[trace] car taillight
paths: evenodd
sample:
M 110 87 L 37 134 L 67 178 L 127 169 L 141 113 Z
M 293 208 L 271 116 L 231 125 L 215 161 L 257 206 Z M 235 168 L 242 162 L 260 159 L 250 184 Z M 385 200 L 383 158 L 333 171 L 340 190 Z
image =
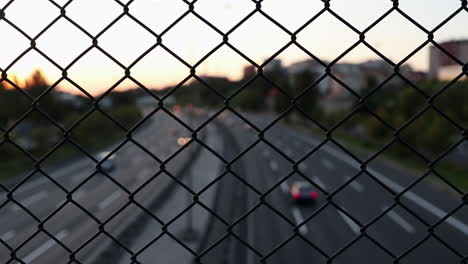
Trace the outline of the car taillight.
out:
M 318 197 L 318 193 L 316 191 L 312 191 L 310 192 L 310 196 L 312 199 L 316 199 Z
M 301 199 L 300 198 L 301 196 L 299 192 L 293 192 L 293 194 L 292 195 L 295 200 Z

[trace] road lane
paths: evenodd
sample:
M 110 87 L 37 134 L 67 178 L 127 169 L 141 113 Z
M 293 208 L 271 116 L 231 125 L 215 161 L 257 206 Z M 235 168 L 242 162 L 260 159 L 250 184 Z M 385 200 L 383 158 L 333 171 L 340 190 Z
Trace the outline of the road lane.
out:
M 295 174 L 271 191 L 271 188 L 293 171 L 293 165 L 265 144 L 261 143 L 233 164 L 232 169 L 241 179 L 231 175 L 225 177 L 231 181 L 220 197 L 226 207 L 220 214 L 231 223 L 238 220 L 251 208 L 258 205 L 255 211 L 236 224 L 226 241 L 219 247 L 221 251 L 205 257 L 206 263 L 220 263 L 223 248 L 231 251 L 225 258 L 232 258 L 238 263 L 258 263 L 262 257 L 269 263 L 304 263 L 304 261 L 323 262 L 328 258 L 333 258 L 333 263 L 392 263 L 394 256 L 399 256 L 428 235 L 428 226 L 401 206 L 392 207 L 395 203 L 394 195 L 379 184 L 373 177 L 395 192 L 400 192 L 416 178 L 383 163 L 374 163 L 368 166 L 369 175 L 361 174 L 331 198 L 332 203 L 327 203 L 326 194 L 321 192 L 317 203 L 307 206 L 293 204 L 289 196 L 289 187 L 295 180 L 304 180 L 301 175 Z M 331 145 L 327 145 L 297 166 L 302 173 L 324 189 L 325 193 L 332 193 L 360 171 L 360 165 Z M 97 175 L 75 193 L 74 198 L 99 219 L 103 221 L 124 204 L 129 197 L 103 175 Z M 421 182 L 401 197 L 400 202 L 430 224 L 435 223 L 456 207 L 460 202 L 449 195 L 433 188 L 426 182 Z M 98 224 L 75 206 L 68 205 L 47 222 L 45 228 L 54 234 L 67 233 L 62 242 L 75 250 L 98 230 Z M 135 189 L 157 171 L 159 164 L 150 161 L 142 163 L 137 160 L 149 160 L 142 151 L 135 147 L 122 151 L 119 156 L 132 161 L 129 166 L 110 173 L 119 183 L 130 189 Z M 401 263 L 459 262 L 459 258 L 451 250 L 446 248 L 434 237 L 430 238 L 403 259 Z M 435 228 L 434 234 L 461 252 L 467 255 L 466 214 L 463 210 Z M 54 260 L 67 258 L 67 253 L 57 245 L 50 246 L 50 238 L 41 237 L 20 249 L 22 258 L 30 258 L 33 263 L 49 263 Z M 272 129 L 270 136 L 288 135 L 289 139 L 281 143 L 283 148 L 287 146 L 288 156 L 299 159 L 317 144 L 315 139 L 283 127 Z M 47 210 L 55 210 L 64 197 L 62 192 L 49 187 L 44 190 L 35 187 L 31 197 L 18 192 L 18 198 L 33 207 L 48 199 Z M 12 226 L 0 226 L 0 238 L 18 244 L 37 229 L 37 222 L 30 218 L 24 218 L 29 222 L 22 231 Z M 233 124 L 230 129 L 237 142 L 227 142 L 226 146 L 239 145 L 243 150 L 251 143 L 245 134 L 251 130 Z M 369 238 L 374 239 L 390 250 L 392 256 L 375 245 Z M 261 193 L 269 193 L 262 198 L 243 183 L 243 179 Z M 119 223 L 118 219 L 105 225 L 111 233 Z M 259 251 L 254 252 L 238 241 L 240 237 Z M 357 224 L 334 206 L 340 207 L 358 220 Z M 215 239 L 227 234 L 226 225 L 222 225 Z M 361 237 L 361 226 L 376 220 Z M 358 238 L 350 248 L 342 250 L 345 245 Z M 294 227 L 305 221 L 304 225 L 294 232 Z M 46 192 L 49 198 L 45 199 L 41 193 Z M 145 190 L 148 196 L 151 192 L 151 187 Z M 299 142 L 289 146 L 286 142 Z M 238 256 L 232 256 L 238 252 L 244 252 Z M 230 153 L 233 158 L 238 153 Z
M 296 226 L 299 226 L 299 231 L 301 235 L 307 235 L 308 231 L 307 225 L 302 223 L 304 223 L 304 218 L 302 215 L 301 211 L 296 207 L 292 207 L 291 212 L 296 224 Z
M 39 257 L 45 253 L 51 248 L 57 244 L 57 243 L 54 239 L 50 238 L 44 243 L 30 253 L 21 260 L 26 263 L 31 263 L 37 259 Z M 65 230 L 62 231 L 54 235 L 55 239 L 59 241 L 63 240 L 68 234 L 69 233 Z
M 387 214 L 389 218 L 390 218 L 399 225 L 406 231 L 409 233 L 414 233 L 415 231 L 414 227 L 406 220 L 401 216 L 397 213 L 394 211 L 392 210 L 387 213 Z M 384 211 L 387 209 L 385 208 L 384 207 L 382 211 Z
M 76 249 L 98 231 L 98 224 L 79 208 L 69 203 L 63 205 L 66 193 L 46 179 L 38 178 L 19 187 L 14 193 L 13 197 L 25 205 L 41 220 L 50 216 L 44 224 L 44 229 L 53 234 L 60 234 L 61 230 L 67 230 L 67 236 L 63 238 L 63 243 L 72 249 Z M 94 174 L 95 166 L 89 166 L 89 162 L 79 162 L 77 166 L 73 164 L 55 172 L 50 172 L 50 175 L 66 188 L 70 190 L 92 174 L 94 176 L 73 194 L 73 199 L 96 217 L 102 221 L 112 215 L 119 207 L 122 198 L 128 202 L 127 196 L 110 199 L 118 186 L 103 175 Z M 125 187 L 135 189 L 147 179 L 134 177 L 139 168 L 145 168 L 156 172 L 160 169 L 153 159 L 137 147 L 133 145 L 122 149 L 118 151 L 117 169 L 108 174 Z M 15 248 L 31 237 L 37 230 L 38 221 L 28 216 L 21 210 L 15 209 L 2 214 L 0 232 L 8 242 L 11 247 Z M 35 263 L 50 263 L 60 259 L 68 259 L 67 252 L 60 247 L 41 247 L 41 245 L 49 245 L 48 238 L 40 233 L 17 250 L 17 256 L 28 259 Z M 159 133 L 147 132 L 155 129 L 154 123 L 143 130 L 148 136 L 143 138 L 141 144 L 147 145 L 149 149 L 158 150 L 163 156 L 168 154 L 161 152 L 161 148 L 155 146 L 164 142 L 157 141 Z M 114 222 L 106 224 L 106 229 L 113 230 L 119 224 Z M 0 263 L 6 262 L 10 254 L 0 254 Z M 167 170 L 175 169 L 176 162 L 167 165 Z M 123 166 L 125 160 L 130 160 L 132 166 Z M 52 216 L 50 214 L 62 206 L 60 210 Z M 38 247 L 41 254 L 33 254 Z M 4 211 L 11 207 L 4 206 L 0 211 Z M 146 195 L 150 194 L 149 190 L 145 190 Z M 20 221 L 12 221 L 13 217 Z M 176 139 L 174 139 L 174 146 L 176 146 Z M 167 141 L 165 145 L 171 146 Z
M 362 174 L 336 195 L 332 201 L 358 219 L 361 224 L 366 224 L 380 215 L 384 206 L 392 206 L 395 202 L 393 194 L 388 191 L 369 175 Z M 384 215 L 374 224 L 370 226 L 368 232 L 372 237 L 381 242 L 393 252 L 396 256 L 403 253 L 421 240 L 428 234 L 426 225 L 420 222 L 405 209 L 399 206 L 388 213 Z M 348 163 L 349 159 L 331 146 L 327 145 L 315 154 L 315 158 L 307 159 L 304 163 L 309 168 L 305 174 L 312 179 L 323 179 L 326 185 L 330 186 L 329 191 L 333 191 L 342 186 L 344 182 L 355 176 L 361 170 L 354 161 Z M 460 203 L 449 194 L 436 191 L 427 182 L 415 186 L 401 198 L 401 202 L 431 224 L 443 217 Z M 328 219 L 322 219 L 314 221 L 315 216 L 308 224 L 309 233 L 314 233 L 316 237 L 325 230 L 325 226 L 330 226 L 330 231 L 324 234 L 320 242 L 326 244 L 335 244 L 329 252 L 333 252 L 355 237 L 358 230 L 355 223 L 352 229 L 348 227 L 353 235 L 342 235 L 347 232 L 334 232 L 339 227 L 346 226 L 346 220 L 340 220 L 340 224 L 334 219 L 342 219 L 333 216 Z M 467 220 L 466 214 L 458 213 L 465 221 L 461 221 L 456 217 L 450 217 L 445 222 L 437 227 L 437 235 L 441 237 L 457 250 L 466 254 L 467 249 L 460 247 L 468 242 L 464 232 L 464 226 Z M 374 162 L 368 171 L 384 184 L 397 192 L 402 191 L 402 186 L 409 184 L 415 179 L 406 172 L 392 168 L 380 162 Z M 441 249 L 442 243 L 425 242 L 407 257 L 413 263 L 450 260 L 454 260 L 454 253 L 447 249 Z M 317 141 L 297 132 L 293 132 L 289 129 L 282 128 L 277 130 L 278 134 L 270 131 L 270 137 L 289 135 L 290 141 L 299 140 L 302 144 L 294 144 L 293 153 L 300 153 L 298 157 L 317 145 Z M 394 258 L 383 251 L 367 258 L 357 255 L 349 257 L 347 253 L 340 252 L 340 256 L 346 254 L 351 263 L 376 263 L 373 261 L 385 259 L 390 261 Z M 283 160 L 273 153 L 275 160 L 279 165 L 279 174 L 283 177 L 292 170 L 292 164 Z M 358 248 L 353 247 L 353 251 L 366 252 L 366 248 L 378 253 L 377 246 L 368 241 L 360 244 Z M 315 212 L 312 208 L 300 208 L 304 213 L 305 218 Z M 392 180 L 376 171 L 374 167 L 392 176 Z M 294 175 L 287 181 L 300 180 L 298 176 Z M 266 171 L 264 175 L 276 175 L 267 167 L 271 171 Z M 331 214 L 338 214 L 337 209 L 332 207 Z M 401 182 L 396 186 L 394 181 Z M 315 222 L 319 222 L 314 230 Z M 267 164 L 272 161 L 264 160 Z M 400 217 L 397 221 L 395 215 Z M 365 238 L 358 241 L 366 241 Z

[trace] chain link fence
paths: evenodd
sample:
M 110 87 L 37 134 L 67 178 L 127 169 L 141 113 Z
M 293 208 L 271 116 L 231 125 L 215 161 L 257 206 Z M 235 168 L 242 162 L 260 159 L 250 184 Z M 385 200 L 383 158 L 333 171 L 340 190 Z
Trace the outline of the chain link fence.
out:
M 295 31 L 290 31 L 261 8 L 264 1 L 252 1 L 251 11 L 228 31 L 224 31 L 197 12 L 197 4 L 203 0 L 193 1 L 181 0 L 186 6 L 186 11 L 158 34 L 130 13 L 134 1 L 114 1 L 122 9 L 121 13 L 99 33 L 93 35 L 67 15 L 67 8 L 74 0 L 61 3 L 49 0 L 56 8 L 58 16 L 36 35 L 28 35 L 9 15 L 9 8 L 16 0 L 0 1 L 0 20 L 29 40 L 30 46 L 1 70 L 0 82 L 13 88 L 23 100 L 27 100 L 28 109 L 12 122 L 1 127 L 1 146 L 10 145 L 35 167 L 13 185 L 0 184 L 3 198 L 0 208 L 16 206 L 36 223 L 27 238 L 13 246 L 6 233 L 0 237 L 0 244 L 9 255 L 1 258 L 8 263 L 28 263 L 33 261 L 31 254 L 24 258 L 24 247 L 44 235 L 52 244 L 64 250 L 68 259 L 54 259 L 54 263 L 118 263 L 118 256 L 126 254 L 132 263 L 140 263 L 139 256 L 164 237 L 169 237 L 178 243 L 181 251 L 189 252 L 196 263 L 246 263 L 244 257 L 249 257 L 259 263 L 285 263 L 271 260 L 297 238 L 318 255 L 321 261 L 328 263 L 340 262 L 340 255 L 353 250 L 353 245 L 365 239 L 395 263 L 402 262 L 430 240 L 438 243 L 461 263 L 467 263 L 467 252 L 459 250 L 468 242 L 463 231 L 466 226 L 453 216 L 466 207 L 467 195 L 459 186 L 444 177 L 444 173 L 437 169 L 437 164 L 468 138 L 468 130 L 459 120 L 467 116 L 451 117 L 434 103 L 456 83 L 468 74 L 468 64 L 434 40 L 437 32 L 456 16 L 468 12 L 467 0 L 460 1 L 458 9 L 433 28 L 426 28 L 399 8 L 400 1 L 392 0 L 393 6 L 365 29 L 359 30 L 333 10 L 333 1 L 322 0 L 323 8 Z M 427 36 L 427 40 L 400 61 L 392 61 L 366 40 L 366 36 L 383 20 L 391 14 L 398 14 L 415 26 Z M 333 60 L 327 63 L 298 42 L 296 36 L 324 14 L 330 15 L 355 33 L 357 41 Z M 230 42 L 230 36 L 254 15 L 262 16 L 290 37 L 290 41 L 259 65 Z M 334 66 L 359 45 L 365 45 L 393 69 L 392 73 L 363 94 L 356 91 L 334 72 Z M 191 65 L 164 43 L 165 35 L 190 14 L 219 34 L 222 40 L 198 62 Z M 431 94 L 401 72 L 401 67 L 422 49 L 432 45 L 462 69 L 451 81 Z M 222 47 L 227 47 L 254 66 L 255 73 L 227 96 L 197 74 L 200 64 Z M 158 46 L 190 69 L 190 74 L 177 85 L 161 94 L 149 89 L 132 76 L 132 67 Z M 275 58 L 291 46 L 298 47 L 325 71 L 300 92 L 293 95 L 265 71 Z M 366 102 L 395 77 L 423 97 L 425 106 L 398 127 L 387 121 Z M 93 49 L 98 50 L 125 72 L 118 82 L 97 98 L 69 77 L 68 73 L 74 64 Z M 100 37 L 124 17 L 130 19 L 154 37 L 154 43 L 133 62 L 127 66 L 100 46 Z M 312 117 L 300 100 L 327 78 L 333 80 L 349 92 L 356 102 L 346 114 L 330 126 Z M 323 203 L 313 209 L 312 213 L 299 222 L 294 221 L 269 200 L 270 194 L 279 189 L 292 175 L 298 175 L 323 194 Z M 371 155 L 363 159 L 335 137 L 335 133 L 359 112 L 373 117 L 391 135 L 390 139 Z M 36 46 L 36 41 L 60 20 L 66 20 L 89 38 L 89 47 L 66 66 L 61 65 Z M 430 110 L 456 129 L 454 139 L 448 147 L 433 157 L 425 154 L 401 135 L 405 130 Z M 287 105 L 263 128 L 258 126 L 247 113 L 240 111 L 232 104 L 241 93 L 258 80 L 264 81 L 286 99 Z M 397 142 L 425 163 L 425 171 L 402 188 L 384 179 L 368 165 Z M 364 222 L 336 201 L 341 193 L 363 176 L 367 176 L 386 193 L 391 196 L 392 204 Z M 102 104 L 124 80 L 130 80 L 154 100 L 154 108 L 130 127 L 108 112 Z M 397 254 L 368 231 L 397 207 L 418 221 L 425 234 Z M 127 144 L 132 144 L 145 153 L 157 164 L 153 169 L 157 170 L 135 188 L 123 184 L 102 167 Z M 33 50 L 61 71 L 62 77 L 39 94 L 33 95 L 18 85 L 9 72 L 15 64 Z M 293 111 L 300 114 L 303 122 L 313 123 L 324 136 L 322 141 L 301 147 L 307 151 L 296 159 L 267 135 Z M 137 137 L 139 129 L 158 113 L 162 113 L 187 132 L 188 141 L 163 159 L 149 149 L 150 142 L 142 143 Z M 187 122 L 198 117 L 190 112 L 186 118 L 174 113 L 167 101 L 182 88 L 192 78 L 218 97 L 219 106 L 209 117 L 197 124 Z M 433 175 L 456 194 L 458 203 L 446 211 L 430 209 L 439 218 L 435 221 L 428 221 L 425 214 L 418 213 L 402 199 L 416 199 L 412 190 L 429 175 Z M 244 176 L 246 168 L 239 169 L 239 160 L 245 159 L 259 144 L 264 144 L 286 161 L 284 176 L 266 189 L 258 188 L 250 178 Z M 96 169 L 71 189 L 65 186 L 59 179 L 50 175 L 44 164 L 62 145 L 70 145 L 94 163 Z M 357 235 L 333 251 L 325 250 L 323 244 L 308 237 L 302 230 L 331 207 L 347 220 Z M 300 168 L 303 162 L 323 150 L 328 153 L 339 152 L 345 163 L 359 169 L 333 190 L 327 189 Z M 47 97 L 63 82 L 69 82 L 89 99 L 88 109 L 71 125 L 65 126 L 56 120 L 50 112 L 43 110 L 47 105 Z M 126 201 L 105 218 L 96 217 L 90 208 L 77 201 L 80 188 L 91 182 L 100 174 L 126 197 Z M 96 113 L 105 117 L 121 135 L 112 150 L 103 157 L 98 157 L 74 133 L 80 125 Z M 11 135 L 33 114 L 39 116 L 60 132 L 60 139 L 39 155 L 32 153 Z M 63 193 L 63 203 L 46 215 L 39 217 L 23 199 L 18 198 L 21 188 L 38 174 Z M 64 208 L 72 205 L 78 211 L 86 214 L 93 223 L 89 228 L 90 236 L 74 248 L 63 242 L 65 234 L 51 232 L 48 227 Z M 262 206 L 275 213 L 271 216 L 278 218 L 290 227 L 289 234 L 266 250 L 254 236 L 255 231 L 244 226 Z M 211 214 L 210 227 L 198 249 L 170 230 L 172 225 L 187 214 L 194 206 L 199 206 Z M 209 185 L 194 191 L 183 179 L 201 150 L 207 152 L 221 160 L 222 170 Z M 233 201 L 218 201 L 214 209 L 199 199 L 212 186 L 217 184 L 230 177 L 237 181 L 230 186 L 249 199 L 227 218 L 222 216 L 223 205 Z M 183 188 L 191 197 L 188 205 L 170 220 L 163 220 L 154 212 L 176 188 Z M 217 120 L 225 112 L 242 121 L 255 136 L 252 142 L 239 144 L 231 133 L 234 128 Z M 219 130 L 226 130 L 225 149 L 220 152 L 207 144 L 204 128 L 215 123 Z M 144 232 L 147 221 L 159 222 L 161 232 L 144 246 L 136 250 L 131 247 L 132 241 Z M 143 192 L 164 174 L 170 179 L 169 187 L 157 193 L 152 190 L 145 203 L 134 198 Z M 455 246 L 436 230 L 448 223 L 457 227 L 455 232 L 464 237 L 465 244 Z M 210 254 L 218 247 L 225 248 L 222 254 Z M 52 246 L 48 242 L 40 245 L 45 251 Z M 123 215 L 125 219 L 117 223 L 112 221 Z M 118 160 L 117 165 L 125 166 L 126 160 Z M 268 223 L 254 223 L 253 229 Z M 128 213 L 124 212 L 134 207 L 138 209 Z M 163 135 L 155 140 L 166 141 Z M 234 155 L 226 154 L 227 149 L 233 151 Z M 97 245 L 89 246 L 96 241 L 102 241 Z M 369 252 L 356 252 L 365 255 Z

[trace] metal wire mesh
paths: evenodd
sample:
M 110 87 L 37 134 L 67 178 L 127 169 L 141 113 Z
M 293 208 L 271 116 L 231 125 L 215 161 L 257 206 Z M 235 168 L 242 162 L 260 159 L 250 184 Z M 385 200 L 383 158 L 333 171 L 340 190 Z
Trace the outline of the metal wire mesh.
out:
M 468 130 L 443 112 L 434 103 L 435 99 L 468 73 L 468 65 L 453 55 L 433 39 L 439 30 L 459 13 L 468 12 L 467 1 L 462 0 L 458 9 L 432 29 L 427 29 L 399 8 L 399 0 L 392 0 L 393 6 L 361 32 L 333 10 L 333 1 L 323 0 L 323 8 L 295 31 L 290 31 L 261 8 L 264 1 L 254 1 L 250 12 L 228 31 L 222 31 L 196 11 L 197 3 L 203 0 L 182 0 L 186 5 L 186 11 L 159 34 L 155 32 L 130 13 L 133 1 L 126 2 L 115 0 L 115 4 L 122 8 L 122 12 L 100 32 L 94 35 L 90 33 L 67 15 L 67 8 L 73 0 L 61 4 L 49 0 L 61 13 L 35 36 L 29 35 L 9 19 L 8 8 L 15 0 L 10 0 L 0 8 L 0 21 L 5 22 L 30 41 L 30 46 L 5 68 L 0 70 L 2 74 L 0 81 L 10 85 L 29 101 L 29 109 L 9 127 L 1 128 L 2 136 L 0 145 L 11 144 L 34 163 L 34 169 L 13 187 L 0 185 L 0 189 L 7 195 L 0 208 L 13 203 L 37 222 L 37 227 L 30 237 L 17 247 L 12 247 L 1 238 L 0 243 L 10 251 L 8 263 L 26 263 L 17 254 L 26 244 L 41 234 L 45 234 L 68 253 L 69 259 L 61 259 L 56 262 L 81 263 L 76 257 L 85 247 L 99 237 L 105 236 L 117 244 L 120 250 L 130 254 L 134 263 L 139 263 L 138 256 L 164 236 L 169 236 L 191 253 L 196 263 L 204 263 L 203 259 L 216 247 L 227 240 L 236 241 L 259 258 L 261 263 L 269 263 L 269 259 L 294 239 L 298 237 L 323 256 L 327 263 L 332 262 L 361 239 L 367 239 L 384 252 L 397 264 L 429 239 L 434 239 L 458 257 L 461 263 L 466 263 L 467 257 L 448 243 L 435 231 L 437 227 L 466 205 L 467 195 L 442 175 L 435 167 L 437 163 L 468 138 Z M 400 67 L 417 53 L 429 45 L 433 45 L 463 68 L 463 72 L 431 96 L 400 72 Z M 333 71 L 335 64 L 359 45 L 364 45 L 394 69 L 393 73 L 366 94 L 360 95 L 339 78 Z M 366 35 L 385 18 L 394 13 L 399 14 L 427 35 L 427 39 L 402 60 L 397 62 L 391 60 L 366 41 Z M 299 94 L 291 95 L 278 84 L 268 78 L 264 72 L 269 63 L 291 46 L 296 46 L 316 62 L 325 68 L 325 73 Z M 355 43 L 329 63 L 325 62 L 296 41 L 296 36 L 325 13 L 331 15 L 355 33 L 357 38 Z M 254 15 L 260 15 L 291 37 L 290 41 L 260 65 L 230 43 L 229 36 Z M 366 106 L 366 101 L 393 78 L 398 78 L 425 98 L 426 106 L 399 127 L 395 127 Z M 359 103 L 337 123 L 329 128 L 308 115 L 297 102 L 309 91 L 326 78 L 330 78 L 345 88 Z M 228 47 L 255 67 L 256 74 L 229 96 L 224 95 L 197 74 L 198 66 L 222 47 Z M 326 195 L 326 202 L 297 225 L 265 199 L 293 174 L 299 174 Z M 333 191 L 328 191 L 312 180 L 299 169 L 301 163 L 324 147 L 328 143 L 333 143 L 359 165 L 359 172 Z M 431 174 L 435 175 L 459 194 L 461 199 L 454 209 L 441 217 L 436 223 L 431 224 L 399 200 L 416 185 Z M 158 96 L 132 76 L 131 68 L 158 46 L 190 69 L 190 75 L 162 96 Z M 195 64 L 190 64 L 165 45 L 164 37 L 187 15 L 193 15 L 221 36 L 223 40 Z M 429 110 L 435 111 L 458 130 L 460 135 L 454 144 L 434 158 L 430 158 L 420 152 L 401 136 L 401 132 Z M 361 159 L 334 137 L 334 132 L 361 110 L 365 111 L 393 133 L 392 139 L 367 159 Z M 260 128 L 232 106 L 232 101 L 245 89 L 259 78 L 267 82 L 290 100 L 290 105 L 283 111 L 266 127 Z M 266 137 L 267 132 L 292 111 L 297 111 L 322 130 L 327 137 L 299 159 L 294 159 Z M 426 171 L 403 189 L 397 191 L 375 175 L 375 171 L 368 168 L 368 164 L 395 143 L 400 143 L 427 163 Z M 193 77 L 218 96 L 223 105 L 210 117 L 198 126 L 191 126 L 167 108 L 164 101 L 177 91 Z M 396 254 L 367 232 L 370 228 L 395 207 L 399 207 L 420 221 L 427 230 L 428 234 L 401 254 Z M 132 143 L 158 162 L 160 170 L 135 190 L 130 190 L 99 167 L 103 162 L 128 143 Z M 391 195 L 395 203 L 367 222 L 362 222 L 333 200 L 361 175 L 367 175 Z M 190 141 L 166 159 L 159 158 L 133 137 L 137 129 L 158 112 L 165 113 L 190 132 Z M 353 221 L 359 227 L 359 235 L 331 254 L 324 251 L 319 244 L 312 242 L 300 233 L 300 229 L 324 210 L 330 206 Z M 232 168 L 259 143 L 264 143 L 290 163 L 289 173 L 265 192 L 258 189 Z M 201 131 L 226 110 L 251 127 L 258 137 L 235 157 L 229 158 L 217 152 L 204 142 Z M 154 37 L 155 43 L 127 67 L 99 45 L 99 38 L 124 17 L 129 18 Z M 97 99 L 68 76 L 68 70 L 92 49 L 98 49 L 126 73 Z M 167 174 L 177 185 L 181 186 L 193 196 L 193 202 L 170 221 L 164 221 L 134 198 L 137 194 L 161 174 Z M 157 107 L 131 128 L 127 128 L 100 106 L 100 102 L 127 79 L 135 83 L 155 100 Z M 210 185 L 198 192 L 191 189 L 177 175 L 166 168 L 168 163 L 183 152 L 187 152 L 190 145 L 196 145 L 220 159 L 223 164 L 223 171 Z M 288 238 L 280 242 L 269 252 L 261 252 L 242 237 L 236 229 L 261 206 L 266 206 L 290 225 L 293 231 Z M 225 220 L 216 211 L 200 202 L 199 197 L 211 186 L 229 175 L 233 175 L 246 188 L 256 196 L 255 203 L 248 206 L 248 210 L 232 221 Z M 67 20 L 89 38 L 89 47 L 64 68 L 36 46 L 36 41 L 59 20 Z M 199 251 L 194 250 L 178 237 L 167 229 L 195 205 L 201 206 L 225 226 L 224 233 L 218 240 Z M 97 165 L 96 171 L 70 191 L 42 168 L 43 164 L 62 144 L 70 144 L 77 148 Z M 84 120 L 95 112 L 102 114 L 126 135 L 104 160 L 100 160 L 71 137 L 75 128 Z M 34 50 L 61 71 L 62 77 L 37 97 L 33 97 L 16 84 L 7 73 L 22 57 Z M 79 189 L 97 174 L 101 173 L 128 196 L 128 201 L 109 217 L 103 221 L 74 199 Z M 41 101 L 63 81 L 69 82 L 92 101 L 92 107 L 68 129 L 64 127 L 41 108 Z M 138 251 L 133 251 L 124 240 L 129 238 L 129 234 L 116 236 L 107 230 L 110 222 L 130 206 L 136 206 L 147 216 L 161 224 L 162 233 Z M 50 232 L 44 226 L 68 204 L 72 204 L 95 221 L 98 227 L 93 236 L 75 249 L 68 248 L 57 235 Z M 12 131 L 32 113 L 38 113 L 62 132 L 62 139 L 40 158 L 35 156 L 16 142 L 11 136 Z M 45 218 L 39 218 L 15 197 L 15 192 L 38 172 L 66 194 L 66 201 Z M 104 258 L 111 258 L 111 252 Z M 126 232 L 138 232 L 133 229 Z M 141 221 L 136 217 L 135 222 Z

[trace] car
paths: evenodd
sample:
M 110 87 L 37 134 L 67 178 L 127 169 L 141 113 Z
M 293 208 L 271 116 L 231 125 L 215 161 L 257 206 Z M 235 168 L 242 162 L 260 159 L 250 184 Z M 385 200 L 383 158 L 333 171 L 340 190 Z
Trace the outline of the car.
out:
M 305 181 L 295 181 L 291 186 L 290 190 L 290 194 L 293 200 L 294 201 L 298 203 L 313 202 L 317 200 L 318 198 L 318 193 L 309 182 Z
M 101 170 L 105 172 L 110 172 L 114 170 L 115 168 L 115 155 L 112 155 L 109 157 L 103 162 L 100 165 Z M 110 153 L 111 152 L 103 152 L 98 155 L 98 159 L 101 160 L 105 159 Z

